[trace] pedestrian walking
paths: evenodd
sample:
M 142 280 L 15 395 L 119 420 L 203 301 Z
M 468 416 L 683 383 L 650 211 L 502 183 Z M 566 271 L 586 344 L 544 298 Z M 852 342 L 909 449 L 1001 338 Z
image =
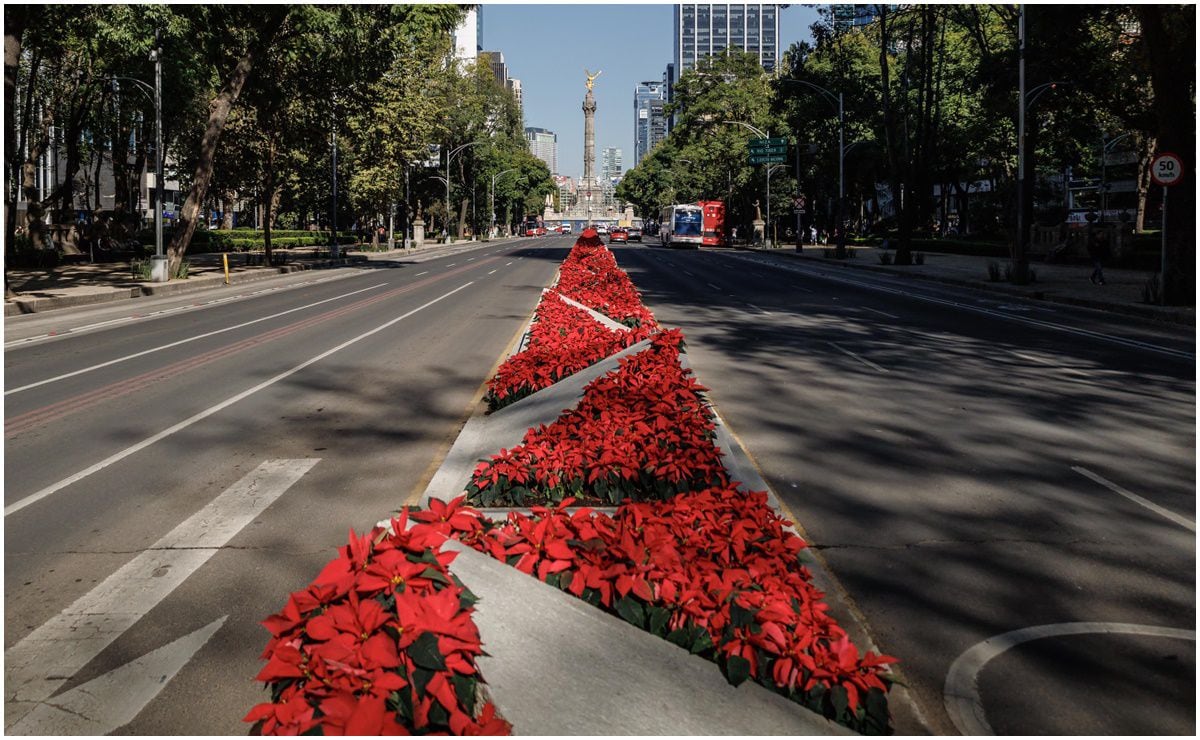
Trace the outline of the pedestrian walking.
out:
M 1093 265 L 1093 270 L 1090 279 L 1093 284 L 1105 285 L 1106 283 L 1103 273 L 1103 262 L 1109 255 L 1107 232 L 1094 230 L 1088 234 L 1087 250 Z

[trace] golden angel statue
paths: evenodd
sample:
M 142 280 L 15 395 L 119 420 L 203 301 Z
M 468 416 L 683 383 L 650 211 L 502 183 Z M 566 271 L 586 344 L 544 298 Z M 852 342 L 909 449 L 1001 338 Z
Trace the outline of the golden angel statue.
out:
M 594 74 L 590 73 L 590 71 L 585 68 L 584 70 L 587 78 L 586 85 L 588 90 L 591 91 L 593 88 L 594 80 L 602 74 L 602 70 Z

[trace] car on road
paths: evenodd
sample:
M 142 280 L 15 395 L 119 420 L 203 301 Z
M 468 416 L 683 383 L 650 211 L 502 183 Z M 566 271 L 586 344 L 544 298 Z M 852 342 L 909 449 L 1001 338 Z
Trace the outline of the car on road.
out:
M 541 237 L 547 235 L 547 228 L 540 226 L 535 229 L 535 236 Z
M 572 225 L 568 223 L 564 223 L 561 227 L 561 234 L 572 234 Z
M 594 226 L 594 227 L 598 235 L 608 235 L 608 227 L 603 224 L 598 224 Z
M 642 230 L 637 227 L 631 227 L 627 229 L 627 239 L 631 242 L 633 241 L 642 242 Z
M 617 227 L 612 230 L 609 234 L 609 244 L 618 243 L 628 243 L 628 233 L 625 228 Z

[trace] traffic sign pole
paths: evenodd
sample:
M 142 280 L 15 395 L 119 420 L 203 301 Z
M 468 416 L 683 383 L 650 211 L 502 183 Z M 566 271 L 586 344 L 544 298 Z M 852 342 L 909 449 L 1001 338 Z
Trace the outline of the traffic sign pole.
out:
M 1180 182 L 1184 174 L 1182 160 L 1177 154 L 1170 152 L 1161 152 L 1151 163 L 1151 179 L 1162 188 L 1161 237 L 1160 292 L 1160 304 L 1166 306 L 1167 280 L 1167 219 L 1168 191 L 1170 187 Z

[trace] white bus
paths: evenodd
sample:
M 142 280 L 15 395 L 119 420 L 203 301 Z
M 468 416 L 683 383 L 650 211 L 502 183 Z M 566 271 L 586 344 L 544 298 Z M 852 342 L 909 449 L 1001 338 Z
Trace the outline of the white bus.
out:
M 661 212 L 660 231 L 660 239 L 663 246 L 674 247 L 694 246 L 698 248 L 702 245 L 703 239 L 702 229 L 703 223 L 703 210 L 696 204 L 677 204 L 664 207 Z

